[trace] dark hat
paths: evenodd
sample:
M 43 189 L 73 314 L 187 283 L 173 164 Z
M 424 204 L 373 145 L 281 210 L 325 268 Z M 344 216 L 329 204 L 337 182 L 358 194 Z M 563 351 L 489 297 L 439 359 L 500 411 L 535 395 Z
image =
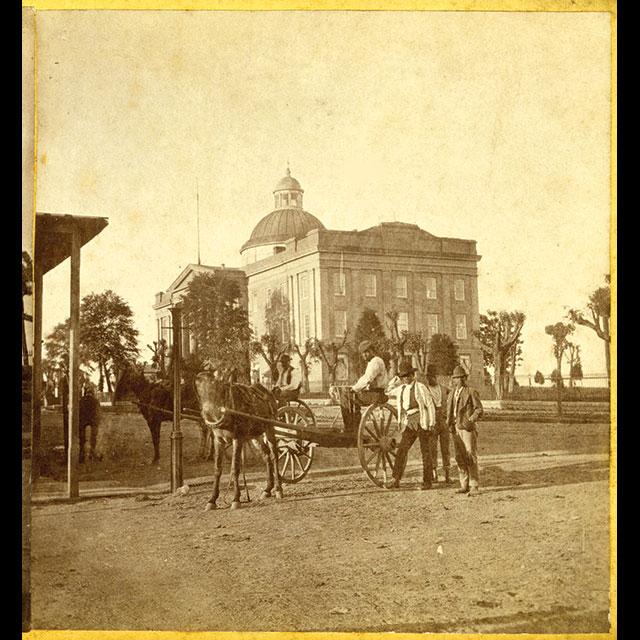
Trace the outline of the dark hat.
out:
M 366 352 L 372 350 L 373 346 L 371 341 L 367 340 L 362 340 L 359 344 L 358 350 L 361 354 Z
M 279 361 L 281 362 L 285 362 L 289 363 L 291 361 L 291 357 L 288 354 L 284 353 L 279 357 Z
M 458 365 L 454 369 L 451 377 L 454 378 L 459 378 L 466 377 L 469 375 L 463 367 Z
M 404 377 L 410 375 L 416 371 L 416 368 L 412 366 L 412 362 L 409 360 L 405 360 L 400 364 L 398 373 L 398 377 Z
M 426 368 L 426 375 L 429 376 L 436 376 L 438 372 L 438 369 L 436 365 L 432 364 L 428 364 Z

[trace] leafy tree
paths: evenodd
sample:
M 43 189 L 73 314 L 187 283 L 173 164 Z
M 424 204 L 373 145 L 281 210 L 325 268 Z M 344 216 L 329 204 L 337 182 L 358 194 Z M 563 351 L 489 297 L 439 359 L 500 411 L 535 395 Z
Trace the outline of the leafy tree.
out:
M 290 308 L 288 300 L 280 289 L 275 289 L 272 293 L 265 309 L 265 319 L 266 333 L 261 336 L 259 340 L 252 341 L 250 345 L 250 356 L 261 356 L 269 368 L 272 380 L 276 379 L 278 374 L 277 363 L 281 355 L 291 350 L 291 343 Z
M 504 311 L 498 312 L 489 310 L 486 315 L 480 314 L 480 329 L 473 333 L 479 340 L 483 354 L 484 364 L 488 367 L 494 367 L 494 383 L 497 399 L 503 399 L 507 378 L 508 364 L 512 362 L 511 376 L 515 379 L 515 368 L 518 357 L 518 343 L 526 317 L 523 313 L 518 311 L 510 312 Z
M 237 284 L 220 272 L 197 274 L 190 282 L 182 302 L 183 310 L 183 323 L 188 326 L 195 341 L 197 352 L 203 363 L 225 375 L 229 375 L 233 372 L 239 374 L 241 378 L 248 380 L 249 362 L 249 350 L 251 334 L 247 313 L 239 304 L 240 290 Z
M 69 349 L 70 319 L 66 319 L 64 322 L 57 324 L 51 332 L 45 339 L 44 343 L 47 365 L 52 370 L 58 371 L 63 375 L 68 376 L 69 372 Z M 80 337 L 79 352 L 79 356 L 80 366 L 90 371 L 94 370 L 90 365 L 90 360 L 81 333 Z
M 571 309 L 568 314 L 569 321 L 578 325 L 585 326 L 593 330 L 599 338 L 603 340 L 605 349 L 605 357 L 608 382 L 610 382 L 610 332 L 609 328 L 610 320 L 610 302 L 611 298 L 610 287 L 610 277 L 608 274 L 605 278 L 606 286 L 597 288 L 590 296 L 587 305 L 587 311 L 583 311 Z
M 438 372 L 442 375 L 451 375 L 455 366 L 457 366 L 459 362 L 457 351 L 457 346 L 447 334 L 442 334 L 438 333 L 433 335 L 429 341 L 428 346 L 429 362 L 437 367 Z
M 316 340 L 315 343 L 320 357 L 325 364 L 328 371 L 331 386 L 336 384 L 337 369 L 341 362 L 339 355 L 344 352 L 348 333 L 346 332 L 341 340 L 327 341 Z
M 543 374 L 538 370 L 537 370 L 534 377 L 534 381 L 536 384 L 543 385 L 545 381 L 545 378 Z
M 296 342 L 292 345 L 299 357 L 299 361 L 301 370 L 302 388 L 305 393 L 309 393 L 309 370 L 313 362 L 319 358 L 319 350 L 315 339 L 310 338 L 305 341 L 305 343 L 302 349 Z
M 561 388 L 563 384 L 562 377 L 562 358 L 569 344 L 567 337 L 575 330 L 573 324 L 565 324 L 561 322 L 545 326 L 545 332 L 552 337 L 553 343 L 553 353 L 556 359 L 556 369 L 550 378 L 555 382 L 557 389 L 557 396 L 558 414 L 562 415 L 562 407 Z
M 135 362 L 139 354 L 137 343 L 138 332 L 133 325 L 133 312 L 127 303 L 113 291 L 109 290 L 98 294 L 92 293 L 84 297 L 81 303 L 80 314 L 81 331 L 80 339 L 86 350 L 87 357 L 97 364 L 100 376 L 106 381 L 108 391 L 113 392 L 112 382 L 127 365 Z
M 24 312 L 24 297 L 32 295 L 33 289 L 33 266 L 31 257 L 29 253 L 23 250 L 22 253 L 22 294 L 21 298 L 22 312 L 22 345 L 23 365 L 29 366 L 28 347 L 26 337 L 26 329 L 25 322 L 32 321 L 32 316 Z
M 385 334 L 384 328 L 376 312 L 372 308 L 365 307 L 362 312 L 355 327 L 353 339 L 347 346 L 349 354 L 349 358 L 357 375 L 361 375 L 364 371 L 364 364 L 358 350 L 358 346 L 364 340 L 370 340 L 378 352 L 384 357 L 386 354 L 388 340 Z

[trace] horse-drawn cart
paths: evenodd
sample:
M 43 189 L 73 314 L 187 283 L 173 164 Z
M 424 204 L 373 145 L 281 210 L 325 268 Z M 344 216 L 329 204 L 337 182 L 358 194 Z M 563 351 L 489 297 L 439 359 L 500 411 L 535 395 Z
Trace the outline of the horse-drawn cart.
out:
M 279 407 L 277 420 L 258 419 L 268 422 L 274 426 L 278 447 L 278 467 L 281 480 L 288 484 L 299 482 L 306 476 L 312 465 L 315 447 L 349 448 L 357 447 L 360 463 L 364 471 L 374 484 L 382 487 L 390 479 L 400 435 L 395 407 L 390 404 L 386 395 L 381 392 L 363 392 L 354 395 L 349 387 L 333 387 L 333 396 L 343 398 L 340 408 L 333 405 L 324 411 L 336 411 L 334 418 L 319 419 L 307 404 L 298 399 L 288 400 Z M 226 408 L 227 413 L 251 418 L 254 416 Z M 328 421 L 328 426 L 319 425 Z M 345 397 L 351 401 L 344 402 Z

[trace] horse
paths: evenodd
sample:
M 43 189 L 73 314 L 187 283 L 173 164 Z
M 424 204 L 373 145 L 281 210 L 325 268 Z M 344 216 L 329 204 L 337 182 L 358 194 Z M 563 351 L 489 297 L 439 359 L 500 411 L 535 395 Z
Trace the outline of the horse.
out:
M 222 470 L 222 458 L 225 445 L 232 441 L 231 475 L 233 486 L 233 500 L 230 508 L 235 509 L 240 507 L 240 488 L 239 479 L 242 450 L 245 442 L 253 440 L 258 442 L 267 468 L 267 484 L 261 494 L 262 499 L 270 497 L 275 488 L 275 499 L 281 499 L 283 495 L 277 464 L 277 447 L 274 426 L 268 423 L 232 413 L 225 412 L 226 408 L 269 420 L 276 420 L 277 403 L 270 393 L 244 384 L 220 379 L 215 373 L 206 371 L 198 374 L 195 380 L 195 387 L 200 403 L 202 418 L 213 434 L 214 446 L 214 483 L 213 492 L 205 507 L 206 511 L 216 509 Z
M 161 422 L 173 421 L 173 391 L 169 383 L 162 381 L 150 383 L 139 368 L 130 366 L 124 369 L 118 379 L 114 393 L 114 403 L 131 393 L 136 397 L 139 410 L 145 419 L 150 430 L 154 451 L 154 455 L 151 464 L 159 463 L 160 453 L 160 440 Z M 182 385 L 181 402 L 183 410 L 192 410 L 195 414 L 199 414 L 198 400 L 193 385 Z M 207 455 L 208 430 L 202 419 L 198 419 L 200 430 L 200 458 L 212 458 L 212 451 Z

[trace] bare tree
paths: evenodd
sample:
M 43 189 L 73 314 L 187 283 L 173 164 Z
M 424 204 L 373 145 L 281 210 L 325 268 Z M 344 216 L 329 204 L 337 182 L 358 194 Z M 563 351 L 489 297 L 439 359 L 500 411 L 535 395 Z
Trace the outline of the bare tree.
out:
M 318 358 L 319 354 L 319 350 L 315 340 L 310 338 L 305 341 L 303 350 L 297 343 L 294 343 L 293 347 L 299 357 L 302 381 L 302 388 L 305 393 L 309 393 L 309 370 L 314 360 Z
M 583 311 L 571 309 L 568 314 L 568 318 L 574 323 L 578 325 L 585 326 L 593 330 L 599 338 L 603 340 L 605 349 L 605 358 L 608 384 L 610 384 L 610 283 L 610 277 L 608 274 L 605 278 L 606 286 L 600 287 L 593 292 L 589 298 L 587 306 L 588 311 Z
M 574 375 L 577 369 L 577 366 L 580 362 L 580 346 L 569 341 L 567 341 L 566 350 L 566 359 L 569 366 L 569 386 L 571 389 L 574 385 Z
M 556 359 L 556 374 L 555 379 L 557 391 L 557 401 L 558 415 L 562 415 L 562 394 L 561 390 L 562 384 L 562 359 L 569 343 L 566 337 L 574 331 L 574 326 L 571 324 L 565 324 L 561 322 L 545 326 L 545 332 L 553 338 L 553 352 Z
M 494 385 L 497 399 L 503 399 L 505 391 L 505 381 L 508 363 L 511 359 L 513 374 L 515 378 L 515 367 L 518 355 L 518 342 L 526 318 L 525 314 L 519 311 L 510 312 L 504 311 L 499 312 L 488 311 L 486 315 L 480 315 L 480 330 L 473 334 L 480 340 L 485 366 L 494 366 Z
M 344 348 L 347 341 L 347 332 L 345 332 L 344 336 L 338 341 L 327 342 L 315 339 L 315 344 L 319 355 L 327 367 L 329 376 L 331 386 L 336 384 L 336 376 L 337 368 L 341 362 L 339 356 Z

